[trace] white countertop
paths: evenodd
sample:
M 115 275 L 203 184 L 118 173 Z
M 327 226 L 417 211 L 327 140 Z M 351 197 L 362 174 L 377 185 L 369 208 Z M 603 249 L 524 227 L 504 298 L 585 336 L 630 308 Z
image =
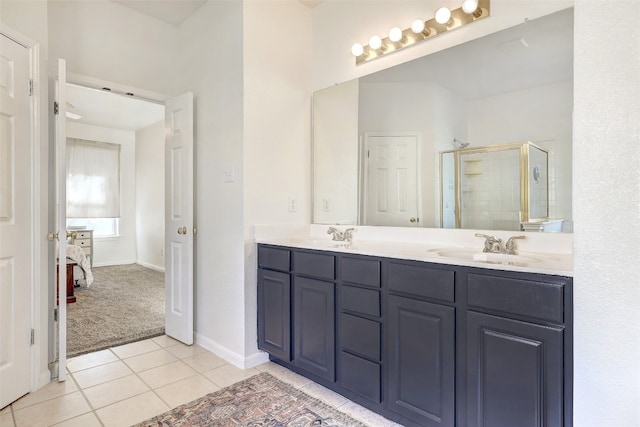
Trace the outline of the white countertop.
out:
M 333 241 L 326 233 L 327 226 L 312 225 L 308 226 L 254 226 L 254 239 L 256 243 L 333 252 L 365 255 L 490 269 L 556 275 L 573 277 L 573 257 L 571 253 L 572 235 L 562 235 L 546 233 L 520 233 L 473 230 L 445 230 L 423 229 L 402 229 L 382 227 L 356 227 L 352 243 Z M 483 240 L 475 236 L 476 232 L 493 235 L 506 241 L 509 235 L 525 235 L 525 239 L 518 241 L 518 255 L 486 254 L 482 252 Z

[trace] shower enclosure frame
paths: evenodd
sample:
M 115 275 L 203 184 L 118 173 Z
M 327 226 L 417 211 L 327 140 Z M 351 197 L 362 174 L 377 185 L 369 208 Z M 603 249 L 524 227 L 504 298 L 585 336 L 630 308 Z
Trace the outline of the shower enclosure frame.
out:
M 439 202 L 440 206 L 440 227 L 444 228 L 443 183 L 443 176 L 444 156 L 447 154 L 453 154 L 454 158 L 454 183 L 455 205 L 455 228 L 460 229 L 462 224 L 461 211 L 461 187 L 460 182 L 461 164 L 462 156 L 469 154 L 483 154 L 502 151 L 513 150 L 519 150 L 520 188 L 520 205 L 519 220 L 521 224 L 525 222 L 534 222 L 547 220 L 549 216 L 549 184 L 548 180 L 549 172 L 549 151 L 529 141 L 522 141 L 513 143 L 499 144 L 490 146 L 474 147 L 444 151 L 440 152 L 439 176 L 440 188 L 440 198 Z M 547 199 L 546 216 L 540 217 L 530 217 L 531 175 L 530 165 L 531 147 L 542 151 L 546 156 L 547 186 L 546 191 Z

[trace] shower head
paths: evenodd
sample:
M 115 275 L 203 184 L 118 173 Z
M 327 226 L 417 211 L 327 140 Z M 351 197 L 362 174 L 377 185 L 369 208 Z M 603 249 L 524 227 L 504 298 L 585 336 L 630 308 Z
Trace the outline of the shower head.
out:
M 467 147 L 468 145 L 469 147 L 469 142 L 463 142 L 459 140 L 456 138 L 454 138 L 453 141 L 454 147 L 457 149 L 462 149 Z

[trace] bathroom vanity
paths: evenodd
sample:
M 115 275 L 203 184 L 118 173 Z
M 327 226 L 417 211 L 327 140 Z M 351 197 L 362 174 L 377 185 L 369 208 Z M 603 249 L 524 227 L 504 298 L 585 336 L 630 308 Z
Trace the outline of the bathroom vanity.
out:
M 439 261 L 436 256 L 426 256 L 430 261 L 373 255 L 374 250 L 357 250 L 358 246 L 313 242 L 292 244 L 286 241 L 258 244 L 258 347 L 269 353 L 270 359 L 297 372 L 398 423 L 410 426 L 572 426 L 572 278 L 565 275 L 535 273 L 512 264 L 480 263 L 472 261 Z

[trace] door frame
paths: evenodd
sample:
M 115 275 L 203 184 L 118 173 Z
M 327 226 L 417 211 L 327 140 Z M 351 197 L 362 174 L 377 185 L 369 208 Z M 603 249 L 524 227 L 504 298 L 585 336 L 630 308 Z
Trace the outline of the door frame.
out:
M 366 217 L 366 206 L 368 187 L 368 180 L 367 180 L 369 164 L 367 160 L 366 153 L 369 138 L 374 137 L 394 137 L 392 136 L 404 137 L 408 136 L 416 138 L 416 192 L 417 216 L 419 220 L 416 226 L 418 228 L 423 227 L 422 203 L 422 172 L 421 168 L 422 160 L 422 133 L 417 131 L 406 131 L 388 132 L 365 132 L 361 135 L 359 143 L 359 160 L 360 158 L 358 188 L 359 193 L 358 202 L 358 220 L 360 224 L 366 225 L 364 221 Z
M 8 26 L 0 22 L 0 34 L 13 40 L 27 49 L 29 57 L 29 77 L 33 83 L 30 99 L 29 118 L 30 173 L 31 185 L 31 246 L 30 275 L 32 279 L 29 285 L 29 309 L 30 327 L 34 333 L 33 342 L 30 348 L 29 377 L 30 389 L 31 393 L 50 382 L 50 374 L 47 364 L 41 362 L 49 358 L 41 356 L 48 351 L 49 334 L 48 329 L 48 321 L 42 321 L 46 316 L 47 311 L 43 312 L 43 306 L 42 299 L 48 300 L 48 291 L 51 287 L 51 283 L 47 279 L 48 273 L 47 264 L 49 246 L 45 238 L 48 219 L 48 209 L 42 209 L 46 204 L 41 197 L 47 193 L 43 186 L 48 175 L 48 141 L 42 130 L 42 120 L 46 120 L 43 116 L 42 107 L 43 93 L 48 83 L 41 78 L 41 51 L 39 43 Z

